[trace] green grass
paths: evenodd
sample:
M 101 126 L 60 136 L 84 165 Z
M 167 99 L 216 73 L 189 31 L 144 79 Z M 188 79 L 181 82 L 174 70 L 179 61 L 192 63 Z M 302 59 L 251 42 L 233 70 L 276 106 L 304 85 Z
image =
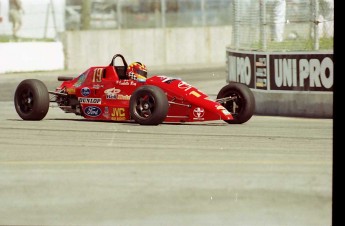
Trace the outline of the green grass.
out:
M 314 47 L 314 40 L 312 39 L 307 39 L 309 40 L 303 39 L 297 39 L 293 40 L 286 40 L 282 42 L 276 42 L 270 41 L 272 42 L 267 42 L 267 46 L 265 50 L 266 51 L 311 51 L 315 50 Z M 319 41 L 319 49 L 317 50 L 333 50 L 333 38 L 320 38 Z M 259 50 L 263 50 L 263 49 L 260 43 L 253 43 L 251 47 L 253 49 Z
M 16 39 L 12 36 L 4 35 L 0 35 L 0 43 L 13 42 L 54 42 L 55 40 L 51 38 L 24 38 L 20 37 Z

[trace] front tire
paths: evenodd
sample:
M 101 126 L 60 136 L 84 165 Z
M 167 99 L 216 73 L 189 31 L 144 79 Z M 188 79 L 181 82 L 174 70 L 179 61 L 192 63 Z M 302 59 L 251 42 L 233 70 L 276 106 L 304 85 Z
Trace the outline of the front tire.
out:
M 232 120 L 226 120 L 224 121 L 230 124 L 241 124 L 246 122 L 253 116 L 255 109 L 255 99 L 253 94 L 251 90 L 245 85 L 241 83 L 232 82 L 222 88 L 217 95 L 217 99 L 229 97 L 233 99 L 220 104 L 222 104 L 233 116 L 235 118 Z
M 50 104 L 48 89 L 42 81 L 35 79 L 25 79 L 17 86 L 14 97 L 14 103 L 16 111 L 20 117 L 24 120 L 42 120 L 46 115 L 49 109 L 49 102 Z
M 130 111 L 131 117 L 136 122 L 142 125 L 157 125 L 163 122 L 167 115 L 168 111 L 169 105 L 167 97 L 163 91 L 158 87 L 150 85 L 144 85 L 135 90 L 130 99 Z

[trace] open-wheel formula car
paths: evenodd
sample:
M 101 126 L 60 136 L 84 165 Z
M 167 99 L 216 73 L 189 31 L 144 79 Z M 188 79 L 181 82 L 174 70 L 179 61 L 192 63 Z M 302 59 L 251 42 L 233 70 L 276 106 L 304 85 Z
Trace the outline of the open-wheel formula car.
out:
M 129 78 L 126 72 L 128 66 L 124 57 L 120 54 L 115 54 L 108 66 L 91 67 L 76 77 L 59 76 L 57 80 L 63 82 L 53 91 L 48 91 L 46 86 L 42 81 L 35 79 L 25 79 L 17 86 L 14 97 L 14 103 L 16 111 L 23 120 L 42 120 L 47 114 L 52 102 L 67 113 L 73 113 L 90 120 L 121 121 L 133 121 L 142 125 L 156 125 L 166 122 L 199 122 L 215 120 L 223 120 L 230 124 L 241 124 L 246 122 L 252 117 L 255 107 L 255 101 L 253 93 L 246 85 L 239 83 L 230 83 L 221 88 L 215 100 L 211 99 L 208 95 L 178 78 L 161 75 L 154 75 L 143 80 L 134 80 Z M 122 60 L 123 65 L 115 65 L 115 59 Z

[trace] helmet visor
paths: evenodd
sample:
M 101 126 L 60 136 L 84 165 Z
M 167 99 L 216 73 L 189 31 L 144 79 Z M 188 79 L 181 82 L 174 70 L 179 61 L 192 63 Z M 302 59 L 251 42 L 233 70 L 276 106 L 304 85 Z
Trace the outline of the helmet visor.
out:
M 142 70 L 138 69 L 140 70 L 137 70 L 137 74 L 141 75 L 145 77 L 147 77 L 147 71 Z

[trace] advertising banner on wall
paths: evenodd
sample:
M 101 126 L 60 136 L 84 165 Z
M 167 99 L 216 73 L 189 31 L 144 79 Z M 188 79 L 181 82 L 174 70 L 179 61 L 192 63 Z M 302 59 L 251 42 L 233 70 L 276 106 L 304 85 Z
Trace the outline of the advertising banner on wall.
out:
M 298 52 L 292 53 L 257 53 L 241 51 L 237 52 L 227 51 L 228 77 L 228 82 L 233 81 L 243 83 L 254 89 L 272 91 L 306 91 L 329 92 L 333 92 L 334 72 L 333 53 Z

